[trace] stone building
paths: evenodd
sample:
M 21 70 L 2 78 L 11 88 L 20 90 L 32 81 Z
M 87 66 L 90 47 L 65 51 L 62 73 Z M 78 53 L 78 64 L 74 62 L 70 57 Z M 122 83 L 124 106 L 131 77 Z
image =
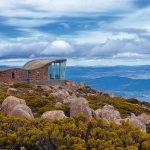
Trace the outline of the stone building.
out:
M 28 62 L 21 68 L 12 68 L 0 69 L 0 82 L 12 83 L 21 82 L 32 82 L 45 81 L 60 80 L 64 80 L 65 78 L 65 77 L 66 59 L 39 59 L 35 60 L 32 60 Z

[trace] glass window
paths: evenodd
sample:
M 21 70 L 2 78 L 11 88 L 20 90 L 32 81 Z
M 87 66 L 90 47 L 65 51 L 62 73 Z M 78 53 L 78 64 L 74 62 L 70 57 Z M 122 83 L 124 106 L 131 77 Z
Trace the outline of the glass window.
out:
M 56 62 L 58 63 L 53 63 L 49 64 L 48 72 L 49 74 L 49 79 L 65 79 L 65 74 L 66 62 Z

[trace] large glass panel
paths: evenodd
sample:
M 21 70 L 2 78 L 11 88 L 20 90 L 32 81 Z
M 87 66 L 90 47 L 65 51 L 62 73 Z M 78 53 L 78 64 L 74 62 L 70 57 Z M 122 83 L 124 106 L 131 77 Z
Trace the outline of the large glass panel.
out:
M 48 70 L 49 74 L 49 79 L 65 79 L 65 74 L 66 62 L 56 62 L 58 63 L 53 63 L 49 65 L 49 70 L 48 68 L 49 72 Z
M 60 67 L 60 77 L 61 79 L 65 79 L 65 74 L 66 66 L 66 62 L 61 62 Z
M 55 69 L 54 71 L 54 63 L 53 63 L 49 65 L 49 79 L 54 79 L 55 75 L 54 74 Z
M 59 63 L 55 63 L 55 79 L 60 79 L 60 72 Z

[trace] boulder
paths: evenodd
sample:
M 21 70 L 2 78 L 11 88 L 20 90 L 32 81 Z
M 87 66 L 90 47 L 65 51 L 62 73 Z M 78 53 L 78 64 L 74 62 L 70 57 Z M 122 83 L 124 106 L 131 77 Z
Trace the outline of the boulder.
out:
M 111 97 L 110 94 L 106 93 L 102 93 L 101 95 L 105 97 Z
M 70 96 L 64 99 L 63 102 L 65 104 L 69 104 L 77 99 L 78 98 L 74 95 L 73 95 L 71 96 Z
M 71 81 L 67 81 L 66 84 L 67 86 L 72 87 L 77 87 L 77 84 L 76 83 Z
M 57 102 L 55 105 L 56 108 L 61 107 L 64 105 L 60 102 Z
M 27 105 L 21 104 L 17 104 L 19 105 L 16 105 L 10 113 L 9 116 L 14 116 L 26 119 L 31 120 L 35 119 L 34 118 L 31 110 Z
M 7 90 L 7 94 L 13 94 L 11 93 L 15 94 L 19 91 L 18 90 L 14 88 L 8 88 Z
M 148 115 L 144 113 L 143 113 L 140 115 L 136 117 L 143 123 L 146 124 L 150 124 L 150 115 Z
M 146 125 L 140 120 L 139 119 L 139 118 L 132 113 L 131 116 L 130 116 L 124 120 L 127 121 L 133 126 L 138 128 L 142 131 L 146 132 Z
M 62 100 L 68 97 L 69 96 L 70 96 L 68 92 L 69 91 L 67 91 L 63 89 L 59 89 L 55 91 L 52 93 L 53 96 L 57 98 L 57 100 Z
M 93 110 L 95 109 L 91 109 L 90 107 L 90 109 L 92 113 L 92 117 L 95 118 L 97 117 L 97 115 L 95 111 Z
M 8 115 L 13 109 L 16 105 L 21 104 L 27 105 L 26 104 L 25 100 L 17 98 L 17 97 L 12 96 L 8 96 L 3 102 L 1 108 L 1 109 L 4 114 L 4 115 Z
M 92 113 L 91 109 L 88 104 L 88 102 L 85 98 L 79 97 L 81 98 L 77 98 L 72 101 L 71 100 L 70 109 L 70 115 L 72 116 L 81 112 L 89 118 L 92 118 Z
M 41 89 L 46 92 L 52 91 L 52 89 L 48 86 L 43 86 L 45 85 L 41 86 Z
M 28 90 L 28 92 L 29 94 L 33 94 L 35 92 L 32 90 Z
M 84 89 L 85 88 L 88 86 L 84 83 L 82 81 L 79 85 L 79 87 Z
M 98 110 L 95 110 L 96 117 L 102 117 L 102 110 L 100 109 L 96 109 Z
M 63 111 L 59 110 L 55 110 L 51 111 L 48 111 L 44 113 L 43 113 L 41 117 L 43 118 L 50 119 L 61 119 L 65 118 L 65 115 Z
M 108 122 L 114 121 L 116 124 L 121 124 L 121 119 L 120 112 L 114 109 L 115 108 L 111 105 L 105 105 L 101 110 L 101 117 L 103 118 Z

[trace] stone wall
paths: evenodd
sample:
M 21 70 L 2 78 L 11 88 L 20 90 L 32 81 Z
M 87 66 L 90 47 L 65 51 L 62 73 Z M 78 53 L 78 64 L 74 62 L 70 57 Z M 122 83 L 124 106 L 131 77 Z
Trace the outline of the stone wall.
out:
M 38 69 L 32 70 L 29 71 L 29 81 L 40 81 L 41 80 L 46 81 L 44 80 L 48 81 L 48 65 L 47 65 L 43 67 Z
M 9 70 L 1 71 L 0 72 L 0 82 L 13 83 L 24 81 L 26 77 L 26 71 L 21 69 L 7 69 Z

